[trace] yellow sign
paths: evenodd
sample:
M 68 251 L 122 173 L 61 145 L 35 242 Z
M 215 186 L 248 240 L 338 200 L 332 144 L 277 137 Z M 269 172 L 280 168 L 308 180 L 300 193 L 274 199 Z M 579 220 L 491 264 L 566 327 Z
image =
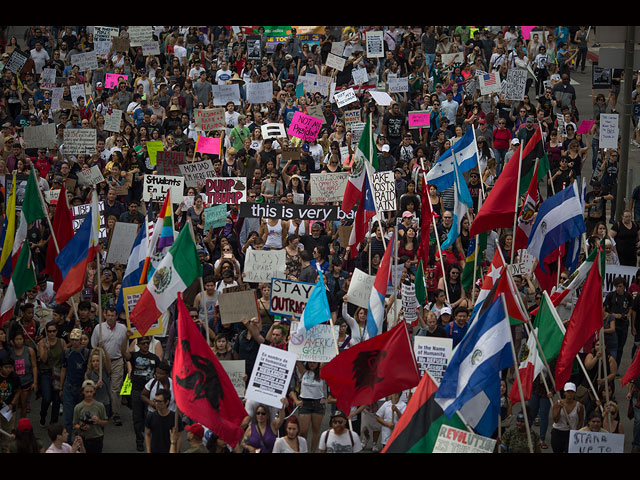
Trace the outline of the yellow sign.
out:
M 136 286 L 123 288 L 123 295 L 125 307 L 125 311 L 127 326 L 133 333 L 130 339 L 142 337 L 137 330 L 130 322 L 130 313 L 134 308 L 146 288 L 146 284 Z M 161 334 L 163 333 L 162 320 L 160 316 L 157 321 L 149 329 L 146 334 L 147 336 Z
M 164 146 L 162 141 L 147 141 L 146 144 L 147 150 L 149 157 L 151 166 L 156 166 L 157 152 L 160 151 L 164 151 Z
M 120 395 L 130 395 L 132 390 L 132 383 L 130 378 L 128 374 L 127 374 L 122 386 L 120 393 Z

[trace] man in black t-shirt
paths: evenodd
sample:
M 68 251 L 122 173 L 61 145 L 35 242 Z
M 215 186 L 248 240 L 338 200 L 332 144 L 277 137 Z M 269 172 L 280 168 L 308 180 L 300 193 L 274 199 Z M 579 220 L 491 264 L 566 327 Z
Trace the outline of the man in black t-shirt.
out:
M 406 126 L 407 120 L 405 116 L 400 113 L 400 107 L 398 103 L 394 103 L 390 108 L 390 112 L 385 115 L 383 119 L 382 131 L 381 133 L 389 140 L 390 152 L 392 156 L 397 157 L 397 151 L 402 140 L 402 137 L 406 131 Z
M 175 425 L 175 421 L 176 417 L 175 413 L 168 408 L 171 398 L 171 394 L 167 389 L 162 389 L 157 392 L 153 401 L 157 409 L 151 413 L 146 417 L 145 424 L 145 440 L 147 453 L 169 453 L 171 446 L 171 430 Z M 182 419 L 178 416 L 178 431 L 183 431 Z M 176 451 L 180 452 L 181 436 L 179 436 L 177 442 Z
M 608 293 L 603 304 L 606 313 L 613 317 L 615 324 L 615 329 L 618 339 L 618 348 L 616 356 L 617 365 L 620 365 L 624 346 L 625 345 L 629 329 L 629 323 L 631 316 L 631 307 L 633 300 L 632 296 L 626 290 L 626 283 L 624 277 L 616 277 L 613 282 L 615 287 L 615 291 Z

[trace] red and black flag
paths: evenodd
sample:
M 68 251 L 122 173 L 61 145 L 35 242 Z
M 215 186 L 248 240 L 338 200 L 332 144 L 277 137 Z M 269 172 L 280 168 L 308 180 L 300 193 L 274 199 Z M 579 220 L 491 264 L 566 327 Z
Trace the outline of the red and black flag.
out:
M 411 342 L 405 322 L 401 322 L 392 329 L 344 351 L 337 356 L 321 370 L 321 376 L 327 383 L 330 390 L 337 400 L 337 407 L 347 413 L 353 406 L 371 404 L 388 395 L 416 386 L 420 380 L 419 370 L 414 356 Z
M 181 294 L 178 294 L 177 304 L 178 316 L 178 335 L 173 372 L 173 386 L 177 406 L 186 416 L 210 429 L 231 447 L 235 447 L 243 435 L 243 430 L 240 426 L 247 413 L 234 387 L 224 369 L 189 315 Z

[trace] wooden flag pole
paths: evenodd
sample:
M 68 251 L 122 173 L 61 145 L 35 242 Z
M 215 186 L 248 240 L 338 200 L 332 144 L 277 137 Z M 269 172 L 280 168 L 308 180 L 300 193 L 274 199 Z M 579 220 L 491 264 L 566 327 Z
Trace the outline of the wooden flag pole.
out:
M 514 242 L 517 224 L 518 214 L 518 207 L 520 195 L 519 192 L 519 186 L 521 174 L 523 146 L 521 142 L 520 147 L 520 154 L 518 160 L 518 174 L 516 183 L 515 206 L 514 220 L 512 234 L 511 259 L 510 263 L 513 264 L 515 250 L 514 246 Z
M 607 367 L 608 359 L 606 353 L 605 345 L 604 340 L 604 327 L 600 329 L 599 335 L 600 349 L 601 353 L 602 371 L 604 380 L 605 392 L 605 406 L 607 405 L 610 399 L 609 393 L 608 378 L 608 365 Z M 610 426 L 611 424 L 611 412 L 607 409 L 606 413 L 608 420 Z

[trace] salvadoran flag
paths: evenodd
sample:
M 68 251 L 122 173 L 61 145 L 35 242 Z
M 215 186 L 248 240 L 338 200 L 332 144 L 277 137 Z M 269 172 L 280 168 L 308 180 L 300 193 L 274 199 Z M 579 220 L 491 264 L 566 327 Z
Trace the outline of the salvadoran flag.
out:
M 382 326 L 385 314 L 385 299 L 390 272 L 391 262 L 391 253 L 393 252 L 395 239 L 393 235 L 388 243 L 382 260 L 379 268 L 376 274 L 373 287 L 371 291 L 369 302 L 364 340 L 372 338 L 382 332 Z
M 469 208 L 473 205 L 472 199 L 466 183 L 459 173 L 458 169 L 454 164 L 454 207 L 452 224 L 447 237 L 441 246 L 441 250 L 445 250 L 454 244 L 454 243 L 460 234 L 460 225 Z
M 317 282 L 312 290 L 307 303 L 302 313 L 298 327 L 298 333 L 308 330 L 331 319 L 331 313 L 322 273 L 319 273 Z
M 458 172 L 463 173 L 473 168 L 478 165 L 478 151 L 473 127 L 469 127 L 462 138 L 458 141 L 440 157 L 427 174 L 426 178 L 427 184 L 436 186 L 438 191 L 442 191 L 450 187 L 455 182 L 454 162 L 457 166 Z

